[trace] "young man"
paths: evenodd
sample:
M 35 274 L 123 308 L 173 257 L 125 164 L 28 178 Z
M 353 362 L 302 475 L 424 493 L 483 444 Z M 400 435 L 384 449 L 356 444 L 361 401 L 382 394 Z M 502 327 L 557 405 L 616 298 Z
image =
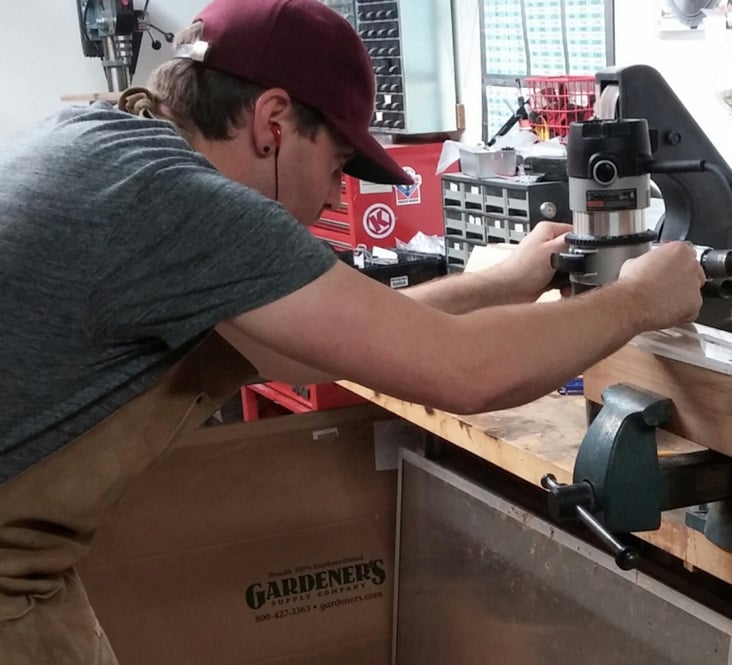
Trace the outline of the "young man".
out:
M 225 393 L 247 380 L 243 360 L 219 358 L 220 344 L 201 353 L 199 343 L 222 322 L 263 377 L 296 382 L 345 377 L 398 397 L 457 412 L 474 412 L 517 405 L 548 392 L 643 331 L 692 320 L 698 313 L 703 275 L 693 253 L 684 243 L 671 243 L 625 265 L 616 283 L 561 302 L 534 304 L 552 276 L 548 257 L 562 248 L 567 225 L 541 223 L 506 261 L 489 271 L 446 278 L 402 293 L 390 290 L 341 263 L 306 230 L 325 206 L 338 205 L 342 171 L 378 183 L 408 182 L 407 176 L 368 132 L 375 97 L 372 68 L 363 43 L 345 20 L 316 0 L 212 0 L 178 42 L 176 57 L 153 74 L 148 91 L 136 89 L 122 97 L 120 111 L 104 103 L 64 111 L 5 149 L 0 159 L 0 322 L 3 328 L 0 436 L 0 662 L 21 665 L 41 663 L 115 663 L 114 656 L 94 618 L 73 567 L 88 547 L 96 527 L 134 479 L 181 432 L 199 422 Z

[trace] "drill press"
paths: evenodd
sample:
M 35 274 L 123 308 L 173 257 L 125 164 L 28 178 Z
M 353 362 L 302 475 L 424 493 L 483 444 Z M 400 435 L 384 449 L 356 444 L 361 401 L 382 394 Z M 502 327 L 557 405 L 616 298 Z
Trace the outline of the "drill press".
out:
M 77 0 L 77 10 L 84 56 L 101 58 L 109 92 L 117 92 L 129 87 L 136 68 L 143 32 L 150 35 L 153 50 L 159 50 L 163 44 L 152 36 L 151 29 L 159 32 L 168 44 L 173 42 L 174 35 L 161 29 L 149 22 L 147 8 L 150 0 L 147 0 L 143 10 L 135 10 L 133 0 Z

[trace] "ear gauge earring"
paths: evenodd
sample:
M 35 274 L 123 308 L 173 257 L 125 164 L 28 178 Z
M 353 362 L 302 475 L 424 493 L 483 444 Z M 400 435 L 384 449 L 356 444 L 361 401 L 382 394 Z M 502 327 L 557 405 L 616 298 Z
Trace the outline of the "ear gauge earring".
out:
M 264 154 L 268 154 L 271 152 L 271 148 L 269 145 L 265 145 L 262 149 L 262 151 Z

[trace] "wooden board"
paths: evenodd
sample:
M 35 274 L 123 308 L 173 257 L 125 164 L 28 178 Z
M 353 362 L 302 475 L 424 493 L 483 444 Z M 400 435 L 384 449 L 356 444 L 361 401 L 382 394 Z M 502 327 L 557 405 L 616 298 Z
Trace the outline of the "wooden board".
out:
M 100 100 L 112 103 L 116 103 L 121 93 L 117 91 L 113 92 L 80 93 L 71 93 L 65 94 L 60 97 L 61 101 L 68 102 L 92 102 Z
M 602 391 L 609 386 L 618 383 L 628 383 L 673 399 L 673 412 L 669 422 L 664 429 L 704 446 L 732 456 L 732 376 L 656 355 L 630 343 L 584 373 L 584 386 L 586 398 L 602 404 Z
M 553 473 L 560 482 L 571 483 L 575 458 L 586 429 L 585 402 L 583 397 L 551 394 L 525 405 L 511 409 L 467 416 L 453 414 L 391 397 L 348 381 L 340 381 L 339 384 L 432 433 L 481 457 L 518 477 L 537 485 L 545 473 Z M 686 526 L 678 513 L 664 513 L 661 528 L 656 531 L 636 533 L 638 537 L 676 556 L 690 569 L 699 568 L 732 585 L 732 554 L 714 545 L 699 532 Z M 700 448 L 692 442 L 667 432 L 658 432 L 658 451 L 684 452 Z

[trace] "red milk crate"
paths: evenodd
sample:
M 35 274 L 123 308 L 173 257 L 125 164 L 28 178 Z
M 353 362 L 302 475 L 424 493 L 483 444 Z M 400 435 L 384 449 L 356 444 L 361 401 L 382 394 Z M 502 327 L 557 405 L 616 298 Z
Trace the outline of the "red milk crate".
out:
M 596 96 L 595 77 L 590 75 L 572 76 L 527 77 L 524 81 L 531 107 L 530 120 L 532 127 L 542 141 L 555 137 L 567 137 L 571 122 L 582 122 L 593 118 Z

